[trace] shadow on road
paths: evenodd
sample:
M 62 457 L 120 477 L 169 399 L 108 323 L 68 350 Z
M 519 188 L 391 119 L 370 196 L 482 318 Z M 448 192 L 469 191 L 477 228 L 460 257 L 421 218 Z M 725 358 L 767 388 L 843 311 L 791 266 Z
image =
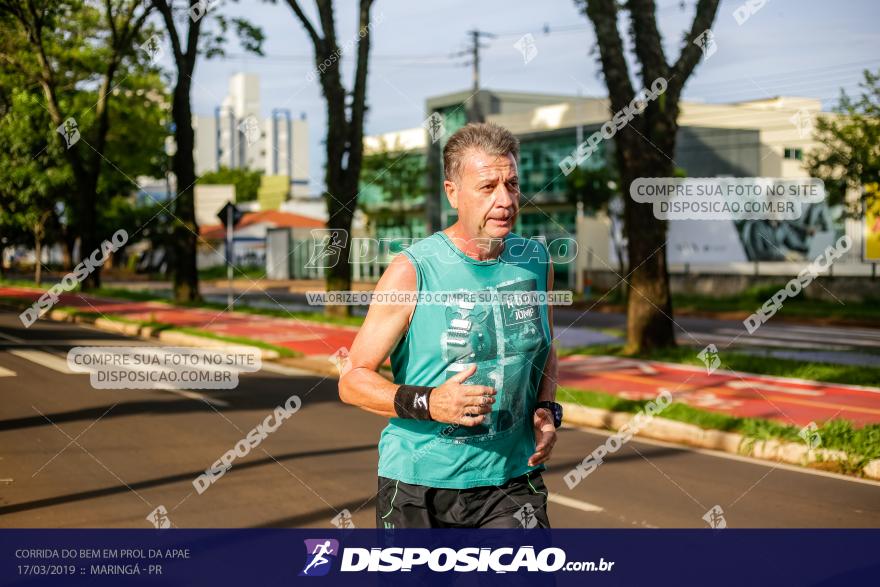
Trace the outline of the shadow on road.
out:
M 0 507 L 0 516 L 14 513 L 109 496 L 126 492 L 158 487 L 163 485 L 185 481 L 192 481 L 205 470 L 196 470 L 124 485 L 120 485 L 87 491 Z M 257 459 L 242 463 L 236 463 L 231 471 L 236 472 L 263 466 L 277 462 L 289 461 L 306 458 L 337 455 L 376 450 L 376 444 L 361 445 L 303 452 L 296 452 Z
M 286 401 L 293 394 L 299 395 L 303 403 L 303 409 L 308 409 L 309 405 L 324 402 L 339 402 L 337 383 L 334 379 L 311 377 L 268 376 L 243 376 L 238 390 L 197 390 L 201 394 L 210 398 L 221 399 L 231 405 L 223 407 L 206 406 L 204 401 L 196 398 L 182 398 L 162 390 L 97 390 L 89 389 L 90 393 L 115 394 L 114 399 L 124 400 L 126 394 L 155 393 L 155 399 L 140 399 L 132 401 L 119 401 L 117 406 L 102 419 L 130 416 L 169 415 L 203 411 L 207 409 L 215 409 L 221 412 L 252 411 L 269 412 Z M 103 405 L 61 412 L 45 414 L 52 423 L 59 424 L 80 421 L 93 422 L 114 405 L 115 401 Z M 35 413 L 34 415 L 0 421 L 0 432 L 52 425 L 45 417 Z

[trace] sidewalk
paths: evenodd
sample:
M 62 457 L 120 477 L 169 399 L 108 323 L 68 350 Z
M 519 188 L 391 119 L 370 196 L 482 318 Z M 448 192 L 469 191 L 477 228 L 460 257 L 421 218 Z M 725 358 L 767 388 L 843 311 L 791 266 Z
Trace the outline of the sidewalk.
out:
M 683 365 L 612 357 L 572 356 L 559 360 L 559 386 L 610 393 L 629 399 L 654 399 L 663 388 L 669 390 L 677 401 L 699 408 L 735 416 L 746 416 L 769 419 L 790 425 L 803 426 L 811 422 L 821 423 L 832 418 L 846 419 L 858 424 L 880 423 L 880 388 L 825 383 L 717 370 L 709 374 L 706 369 Z M 342 347 L 350 348 L 359 328 L 324 324 L 296 319 L 254 315 L 218 310 L 176 307 L 160 302 L 138 302 L 65 293 L 58 306 L 70 306 L 111 317 L 167 323 L 180 327 L 196 328 L 218 335 L 251 338 L 293 350 L 331 366 L 324 360 Z M 0 287 L 0 296 L 32 301 L 38 298 L 42 291 L 19 287 Z

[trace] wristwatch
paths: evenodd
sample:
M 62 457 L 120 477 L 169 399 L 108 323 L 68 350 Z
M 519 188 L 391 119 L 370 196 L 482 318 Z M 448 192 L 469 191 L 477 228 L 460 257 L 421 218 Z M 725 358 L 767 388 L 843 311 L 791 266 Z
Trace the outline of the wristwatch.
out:
M 559 428 L 561 425 L 563 417 L 563 409 L 561 404 L 551 401 L 540 401 L 535 406 L 535 410 L 541 408 L 545 408 L 550 410 L 553 416 L 554 423 L 554 427 Z

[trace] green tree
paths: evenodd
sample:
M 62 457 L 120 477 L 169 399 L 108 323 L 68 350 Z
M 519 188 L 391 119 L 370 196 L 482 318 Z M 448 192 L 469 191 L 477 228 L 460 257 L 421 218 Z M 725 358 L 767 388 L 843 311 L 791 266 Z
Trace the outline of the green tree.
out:
M 834 111 L 840 116 L 818 116 L 813 139 L 823 145 L 807 154 L 805 164 L 811 175 L 824 181 L 829 205 L 842 205 L 850 217 L 862 214 L 859 200 L 846 200 L 847 191 L 859 192 L 865 184 L 880 182 L 880 83 L 880 70 L 875 74 L 865 69 L 864 81 L 860 83 L 861 95 L 856 99 L 850 98 L 842 89 L 840 100 Z
M 263 31 L 241 18 L 230 19 L 222 15 L 218 1 L 192 0 L 177 3 L 172 0 L 153 0 L 153 4 L 161 14 L 170 42 L 176 74 L 172 103 L 172 110 L 176 148 L 172 165 L 177 184 L 177 194 L 174 199 L 174 252 L 175 260 L 173 274 L 175 300 L 183 302 L 200 299 L 196 262 L 198 235 L 194 203 L 194 186 L 197 180 L 193 154 L 195 138 L 192 122 L 191 96 L 194 72 L 199 55 L 207 57 L 222 56 L 229 26 L 233 27 L 246 51 L 262 55 Z M 187 34 L 183 38 L 184 27 Z
M 86 211 L 78 190 L 70 188 L 77 185 L 64 141 L 60 141 L 41 86 L 28 82 L 33 73 L 23 56 L 10 57 L 10 50 L 17 46 L 16 32 L 0 41 L 8 66 L 0 71 L 0 141 L 5 147 L 0 153 L 0 167 L 9 171 L 0 176 L 0 203 L 4 212 L 0 217 L 0 239 L 7 237 L 5 244 L 29 244 L 40 250 L 44 244 L 63 242 L 67 254 L 65 264 L 69 269 L 74 264 L 73 253 L 78 237 L 82 256 L 90 254 L 91 250 L 82 251 L 81 231 Z M 139 227 L 115 220 L 108 223 L 106 217 L 116 198 L 128 198 L 137 187 L 134 177 L 143 176 L 162 176 L 165 164 L 164 146 L 168 99 L 158 71 L 145 54 L 137 59 L 126 59 L 120 67 L 112 93 L 112 106 L 106 113 L 105 149 L 101 159 L 103 163 L 95 189 L 96 208 L 90 214 L 89 222 L 102 241 L 124 226 L 132 240 L 137 239 Z M 75 112 L 85 141 L 91 140 L 95 106 L 100 101 L 99 88 L 87 83 L 77 83 L 76 87 L 62 87 L 58 93 L 66 107 Z M 84 69 L 95 70 L 98 57 L 83 47 L 67 65 L 67 76 L 73 80 L 87 79 Z M 0 28 L 14 31 L 15 23 L 9 14 L 0 11 Z M 32 236 L 26 243 L 7 235 L 21 235 L 23 231 Z M 85 31 L 80 43 L 89 43 L 92 31 Z M 49 44 L 53 53 L 61 53 L 59 48 Z M 78 30 L 75 22 L 69 25 L 74 30 Z
M 0 207 L 4 211 L 0 216 L 0 239 L 6 238 L 4 245 L 32 245 L 35 254 L 34 279 L 38 285 L 42 280 L 42 253 L 44 246 L 57 239 L 59 202 L 63 201 L 72 177 L 60 147 L 50 134 L 49 116 L 26 90 L 16 89 L 3 93 L 3 108 L 0 114 L 0 141 L 5 147 L 0 153 L 0 166 L 4 171 L 0 176 Z
M 257 200 L 262 172 L 245 169 L 231 169 L 222 165 L 219 170 L 205 173 L 197 180 L 197 184 L 222 184 L 235 186 L 236 202 L 254 201 Z
M 409 207 L 427 196 L 427 165 L 423 153 L 405 153 L 400 143 L 390 146 L 383 140 L 375 150 L 364 156 L 361 175 L 369 180 L 361 185 L 362 194 L 370 186 L 374 186 L 382 195 L 381 201 L 362 205 L 366 212 L 375 219 L 391 220 L 397 226 L 409 227 L 407 220 Z
M 359 193 L 359 185 L 363 156 L 363 130 L 366 108 L 367 78 L 371 32 L 371 8 L 374 0 L 358 0 L 358 28 L 353 90 L 349 93 L 343 85 L 340 65 L 342 54 L 338 41 L 332 0 L 316 0 L 320 29 L 316 29 L 296 0 L 286 0 L 313 43 L 316 71 L 326 103 L 327 117 L 325 180 L 325 199 L 328 209 L 328 225 L 334 233 L 333 240 L 341 246 L 338 252 L 340 261 L 327 269 L 327 290 L 349 290 L 351 286 L 351 267 L 348 261 L 351 247 L 350 231 Z M 350 305 L 326 305 L 325 310 L 329 315 L 350 315 Z
M 651 88 L 655 80 L 665 80 L 666 89 L 614 135 L 615 159 L 624 201 L 624 219 L 627 235 L 627 255 L 630 268 L 627 309 L 627 351 L 633 353 L 659 348 L 675 346 L 674 327 L 667 261 L 665 251 L 667 223 L 655 217 L 650 204 L 638 203 L 628 196 L 632 182 L 639 177 L 673 177 L 680 97 L 685 84 L 701 58 L 703 46 L 710 42 L 711 27 L 717 12 L 719 0 L 698 0 L 689 30 L 684 36 L 679 56 L 672 65 L 667 62 L 656 20 L 655 0 L 628 0 L 621 4 L 614 0 L 574 0 L 591 22 L 596 34 L 599 59 L 609 95 L 611 113 L 623 112 L 636 99 L 636 93 L 630 73 L 620 32 L 620 6 L 629 13 L 629 32 L 643 88 Z
M 96 3 L 79 0 L 0 0 L 0 24 L 4 33 L 0 57 L 42 90 L 44 106 L 49 114 L 52 127 L 66 129 L 53 139 L 63 145 L 65 157 L 70 167 L 77 195 L 71 203 L 77 208 L 74 214 L 80 245 L 80 259 L 97 248 L 104 237 L 97 230 L 100 182 L 107 159 L 108 137 L 111 125 L 111 104 L 119 93 L 119 86 L 129 70 L 141 67 L 152 57 L 139 49 L 150 8 L 146 0 L 106 0 Z M 100 286 L 100 268 L 96 268 L 82 285 L 86 289 Z M 95 88 L 93 98 L 84 99 L 89 87 Z M 70 142 L 77 132 L 80 138 L 75 142 Z

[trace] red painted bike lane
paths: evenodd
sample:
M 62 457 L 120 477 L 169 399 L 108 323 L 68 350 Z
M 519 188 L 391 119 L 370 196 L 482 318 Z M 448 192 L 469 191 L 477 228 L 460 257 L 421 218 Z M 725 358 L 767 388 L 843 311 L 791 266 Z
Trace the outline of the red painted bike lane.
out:
M 675 400 L 695 407 L 737 416 L 771 419 L 787 424 L 803 426 L 812 421 L 818 424 L 834 418 L 846 419 L 858 424 L 880 423 L 880 388 L 855 386 L 766 376 L 718 369 L 709 374 L 706 368 L 684 365 L 600 356 L 571 356 L 560 359 L 558 373 L 560 386 L 611 393 L 627 399 L 653 399 L 664 389 L 668 390 Z
M 204 330 L 214 334 L 225 336 L 245 337 L 298 351 L 307 356 L 320 355 L 332 355 L 341 347 L 350 347 L 358 328 L 331 325 L 301 320 L 295 317 L 285 318 L 235 312 L 218 309 L 188 308 L 159 302 L 142 302 L 63 293 L 57 306 L 75 307 L 84 311 L 96 313 L 108 318 L 115 317 L 141 321 L 151 321 Z M 42 293 L 32 289 L 9 287 L 0 287 L 0 296 L 36 300 Z
M 813 421 L 819 424 L 832 418 L 843 418 L 858 424 L 880 423 L 880 388 L 855 386 L 764 376 L 718 369 L 709 374 L 706 369 L 691 366 L 602 356 L 571 356 L 560 359 L 558 378 L 559 386 L 611 393 L 627 399 L 653 399 L 664 389 L 672 393 L 675 400 L 695 407 L 737 416 L 773 419 L 786 424 L 801 426 Z M 75 307 L 107 316 L 167 323 L 180 327 L 196 328 L 220 335 L 252 338 L 297 351 L 308 357 L 328 357 L 341 348 L 350 348 L 359 328 L 322 324 L 293 318 L 264 316 L 218 310 L 179 307 L 157 302 L 139 302 L 63 293 L 58 305 Z M 28 288 L 0 287 L 0 296 L 36 300 L 42 292 Z

